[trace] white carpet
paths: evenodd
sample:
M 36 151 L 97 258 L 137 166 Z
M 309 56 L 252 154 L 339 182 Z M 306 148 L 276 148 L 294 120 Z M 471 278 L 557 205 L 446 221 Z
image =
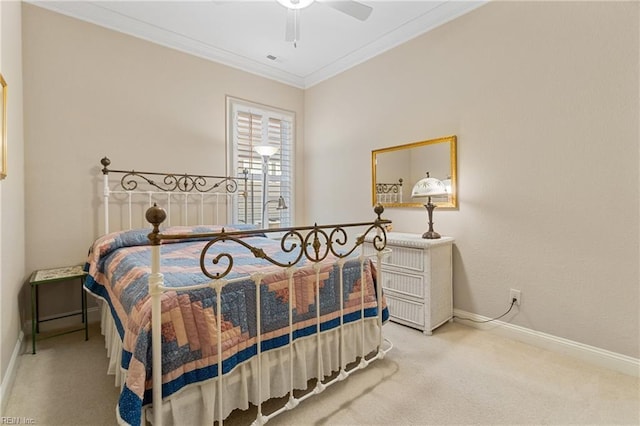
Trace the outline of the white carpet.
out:
M 559 424 L 640 425 L 640 380 L 559 354 L 534 347 L 457 323 L 449 323 L 436 330 L 433 336 L 389 322 L 385 327 L 385 334 L 396 346 L 384 360 L 377 361 L 368 369 L 355 373 L 347 380 L 304 402 L 292 412 L 285 413 L 268 423 L 275 425 L 433 425 Z M 33 419 L 37 425 L 115 425 L 115 406 L 118 394 L 111 377 L 106 375 L 107 361 L 103 339 L 97 326 L 91 326 L 90 341 L 85 342 L 81 332 L 39 342 L 37 355 L 21 355 L 15 384 L 4 416 Z M 251 423 L 253 413 L 234 413 L 224 424 L 235 425 Z

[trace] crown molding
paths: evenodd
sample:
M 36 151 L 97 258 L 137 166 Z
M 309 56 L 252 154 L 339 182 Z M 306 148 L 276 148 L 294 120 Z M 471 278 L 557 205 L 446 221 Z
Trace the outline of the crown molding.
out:
M 408 41 L 485 4 L 491 0 L 449 1 L 433 2 L 434 7 L 415 19 L 369 44 L 306 76 L 296 75 L 206 43 L 201 41 L 121 14 L 93 2 L 83 1 L 49 1 L 25 0 L 30 4 L 106 28 L 195 56 L 302 89 L 309 88 L 341 73 L 378 55 Z
M 27 3 L 67 16 L 128 35 L 185 53 L 267 78 L 298 88 L 304 89 L 304 79 L 292 74 L 263 64 L 246 57 L 216 47 L 197 40 L 123 15 L 93 3 L 84 1 L 56 2 L 26 0 Z
M 321 82 L 337 75 L 345 71 L 430 31 L 489 2 L 491 0 L 473 0 L 471 1 L 456 1 L 434 2 L 434 7 L 427 12 L 392 32 L 340 59 L 305 77 L 304 82 L 304 88 L 309 88 Z

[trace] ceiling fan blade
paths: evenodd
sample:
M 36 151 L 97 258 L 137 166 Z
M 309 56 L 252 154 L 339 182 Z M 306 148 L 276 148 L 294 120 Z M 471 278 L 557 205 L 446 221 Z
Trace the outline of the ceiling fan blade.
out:
M 285 41 L 290 42 L 296 41 L 300 39 L 299 10 L 295 9 L 287 9 L 286 32 L 285 37 Z
M 372 12 L 373 8 L 369 6 L 359 2 L 352 0 L 323 0 L 322 3 L 353 17 L 362 21 L 364 21 L 369 17 Z

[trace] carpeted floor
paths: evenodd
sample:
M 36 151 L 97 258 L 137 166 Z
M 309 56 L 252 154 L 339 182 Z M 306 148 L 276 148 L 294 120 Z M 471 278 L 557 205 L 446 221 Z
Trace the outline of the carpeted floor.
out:
M 581 424 L 606 425 L 640 425 L 640 380 L 559 354 L 527 345 L 457 323 L 447 323 L 430 336 L 390 322 L 385 327 L 385 333 L 395 346 L 385 359 L 376 362 L 368 369 L 359 372 L 269 422 L 274 425 L 495 425 L 500 424 L 553 425 Z M 39 342 L 37 355 L 21 355 L 15 384 L 4 416 L 32 419 L 38 425 L 114 425 L 118 391 L 111 376 L 106 376 L 107 360 L 104 342 L 97 325 L 92 325 L 88 342 L 83 341 L 82 333 L 75 333 Z M 232 425 L 249 424 L 253 419 L 254 413 L 234 412 L 225 424 Z

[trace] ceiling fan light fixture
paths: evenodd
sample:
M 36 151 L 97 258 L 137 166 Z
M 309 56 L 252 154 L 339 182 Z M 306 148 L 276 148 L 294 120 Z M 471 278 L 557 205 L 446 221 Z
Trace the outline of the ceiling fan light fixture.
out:
M 312 4 L 315 0 L 277 0 L 278 3 L 289 9 L 302 9 L 307 7 Z

